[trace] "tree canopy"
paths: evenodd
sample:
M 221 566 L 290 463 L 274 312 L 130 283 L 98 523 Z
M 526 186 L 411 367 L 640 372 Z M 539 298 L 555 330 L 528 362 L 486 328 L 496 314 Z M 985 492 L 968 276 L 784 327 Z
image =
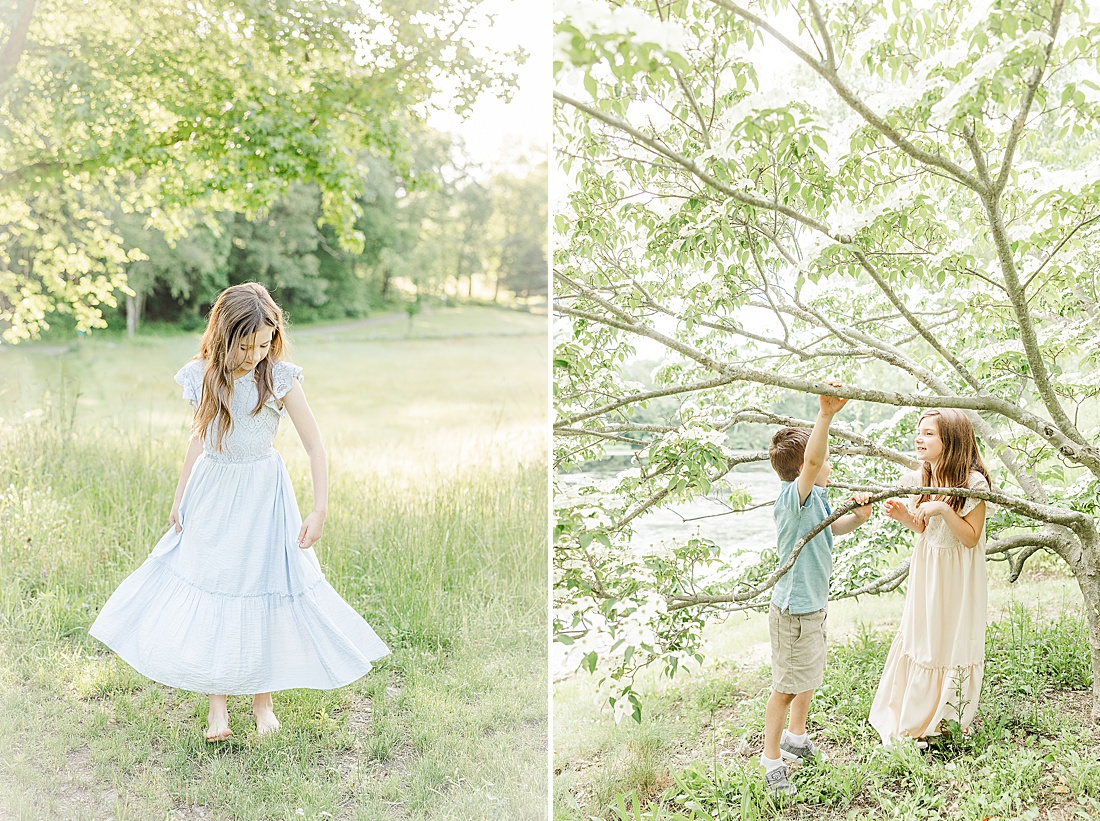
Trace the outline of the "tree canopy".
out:
M 356 226 L 367 166 L 359 161 L 363 154 L 381 157 L 402 172 L 409 171 L 408 137 L 429 106 L 446 87 L 455 110 L 464 111 L 484 88 L 507 94 L 511 77 L 502 68 L 505 57 L 473 46 L 462 28 L 479 1 L 327 0 L 167 0 L 153 4 L 134 0 L 98 0 L 79 4 L 50 0 L 9 0 L 0 19 L 0 316 L 8 342 L 34 335 L 53 309 L 73 312 L 81 329 L 103 324 L 98 305 L 114 303 L 113 292 L 124 284 L 124 267 L 144 255 L 125 245 L 112 213 L 134 214 L 173 241 L 205 215 L 229 210 L 254 217 L 286 198 L 295 184 L 309 184 L 319 191 L 321 213 L 343 249 L 361 249 L 364 235 Z
M 555 626 L 559 640 L 584 647 L 583 665 L 594 671 L 603 657 L 619 714 L 640 713 L 630 677 L 639 666 L 659 658 L 670 672 L 701 651 L 700 628 L 714 614 L 764 604 L 781 573 L 773 550 L 742 553 L 689 535 L 660 555 L 631 549 L 632 524 L 656 506 L 721 489 L 733 511 L 752 505 L 731 473 L 737 465 L 767 460 L 766 452 L 731 449 L 730 436 L 746 426 L 812 424 L 775 408 L 793 392 L 845 395 L 885 410 L 834 426 L 835 485 L 883 499 L 913 492 L 898 477 L 917 464 L 909 444 L 920 408 L 951 407 L 968 410 L 999 488 L 981 497 L 999 506 L 988 522 L 988 556 L 1008 561 L 1012 579 L 1035 551 L 1051 551 L 1067 562 L 1084 594 L 1092 644 L 1094 716 L 1100 719 L 1100 549 L 1096 517 L 1100 503 L 1100 390 L 1097 120 L 1100 109 L 1100 17 L 1081 3 L 935 2 L 885 4 L 708 0 L 677 2 L 575 0 L 563 4 L 558 26 L 556 139 L 569 182 L 568 203 L 555 218 L 556 460 L 563 468 L 603 454 L 609 444 L 645 442 L 630 468 L 610 483 L 558 487 Z M 838 544 L 832 597 L 889 591 L 904 581 L 908 566 L 885 559 L 905 538 L 890 521 L 880 521 Z M 665 352 L 648 385 L 623 376 L 642 341 Z M 640 421 L 636 409 L 673 396 L 676 408 L 660 421 Z

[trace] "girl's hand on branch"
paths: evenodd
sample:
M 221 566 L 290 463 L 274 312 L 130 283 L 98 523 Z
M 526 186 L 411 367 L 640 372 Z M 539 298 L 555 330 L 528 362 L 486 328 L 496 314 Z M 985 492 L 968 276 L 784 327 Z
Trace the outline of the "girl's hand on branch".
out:
M 303 521 L 298 538 L 298 546 L 302 549 L 308 549 L 322 537 L 325 514 L 318 511 L 314 511 Z

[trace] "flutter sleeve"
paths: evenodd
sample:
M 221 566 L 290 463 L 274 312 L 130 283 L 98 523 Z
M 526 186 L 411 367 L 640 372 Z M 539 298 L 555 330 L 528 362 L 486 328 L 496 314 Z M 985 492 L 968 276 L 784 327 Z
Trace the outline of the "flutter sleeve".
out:
M 290 363 L 281 361 L 275 364 L 272 374 L 274 394 L 265 404 L 283 416 L 287 415 L 282 400 L 291 389 L 296 379 L 300 383 L 304 381 L 302 368 Z
M 178 370 L 174 378 L 175 382 L 182 387 L 182 397 L 191 404 L 193 408 L 197 408 L 201 398 L 203 371 L 203 362 L 198 360 L 191 360 Z
M 968 484 L 968 488 L 972 490 L 986 491 L 990 490 L 990 486 L 984 476 L 976 472 L 972 472 L 969 477 Z M 972 497 L 968 497 L 965 502 L 959 514 L 964 517 L 977 507 L 983 500 Z M 987 516 L 990 511 L 991 504 L 987 502 L 986 504 Z

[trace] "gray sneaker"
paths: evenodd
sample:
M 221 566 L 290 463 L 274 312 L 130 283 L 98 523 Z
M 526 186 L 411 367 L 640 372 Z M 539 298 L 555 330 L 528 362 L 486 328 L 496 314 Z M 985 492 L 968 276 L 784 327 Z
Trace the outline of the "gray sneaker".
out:
M 767 771 L 766 770 L 765 779 L 768 791 L 771 796 L 776 797 L 781 795 L 786 796 L 793 796 L 797 794 L 797 789 L 794 784 L 790 783 L 788 779 L 786 766 L 781 766 Z
M 780 748 L 781 756 L 784 760 L 801 762 L 803 758 L 808 758 L 817 755 L 817 750 L 809 739 L 803 744 L 800 744 L 790 741 L 785 734 L 780 741 Z

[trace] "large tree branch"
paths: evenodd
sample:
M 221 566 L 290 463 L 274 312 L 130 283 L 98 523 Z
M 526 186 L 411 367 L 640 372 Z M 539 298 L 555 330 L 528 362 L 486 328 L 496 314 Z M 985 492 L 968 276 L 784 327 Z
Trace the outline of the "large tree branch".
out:
M 629 135 L 640 144 L 676 163 L 708 186 L 745 205 L 782 214 L 822 233 L 831 239 L 836 240 L 825 225 L 791 207 L 742 192 L 723 183 L 702 169 L 692 160 L 678 153 L 621 119 L 555 90 L 554 97 L 559 101 L 574 107 L 587 115 Z
M 1038 267 L 1021 286 L 1025 292 L 1042 271 L 1078 231 L 1090 225 L 1100 219 L 1099 215 L 1077 222 L 1072 228 L 1055 246 L 1042 261 Z
M 749 602 L 766 590 L 772 588 L 778 580 L 791 570 L 805 545 L 815 536 L 842 516 L 855 509 L 859 504 L 854 501 L 837 507 L 833 513 L 812 529 L 795 543 L 787 560 L 768 575 L 763 581 L 741 593 L 711 596 L 705 595 L 691 595 L 687 596 L 674 594 L 668 597 L 668 611 L 672 612 L 685 607 L 700 604 L 711 604 L 731 602 Z
M 932 372 L 907 356 L 894 346 L 856 328 L 838 325 L 811 307 L 787 303 L 783 309 L 807 322 L 829 330 L 839 338 L 854 344 L 861 343 L 871 349 L 879 352 L 877 358 L 910 373 L 920 381 L 942 395 L 956 395 L 949 385 Z M 1018 463 L 1011 451 L 1004 447 L 1004 441 L 991 425 L 974 412 L 968 412 L 976 431 L 985 443 L 998 450 L 998 457 L 1032 499 L 1044 503 L 1047 497 L 1042 485 L 1032 473 Z
M 826 52 L 824 64 L 827 69 L 835 71 L 837 67 L 834 48 L 831 38 L 829 34 L 826 21 L 816 0 L 809 0 L 809 3 L 813 17 L 822 37 Z
M 625 122 L 555 91 L 555 96 L 562 101 L 575 106 L 589 115 L 639 138 L 651 149 L 659 152 L 695 174 L 705 184 L 711 185 L 740 202 L 784 214 L 818 231 L 854 253 L 862 266 L 876 281 L 889 297 L 893 292 L 870 263 L 862 250 L 832 234 L 827 227 L 788 207 L 749 196 L 723 185 L 698 169 L 694 162 L 676 154 L 666 147 L 636 130 Z M 973 376 L 928 330 L 900 301 L 894 293 L 894 306 L 907 312 L 907 318 L 923 337 L 981 394 L 988 395 Z M 1039 484 L 1021 475 L 1019 466 L 1005 462 L 1029 492 L 1035 492 Z M 1087 448 L 1087 443 L 1074 441 L 1063 435 L 1059 438 Z M 1100 470 L 1100 459 L 1097 459 L 1091 470 Z M 992 433 L 992 427 L 983 425 L 987 434 Z M 879 343 L 878 350 L 886 350 Z M 866 343 L 868 335 L 862 334 Z M 1032 429 L 1041 432 L 1031 424 Z
M 953 161 L 939 154 L 926 151 L 917 147 L 882 117 L 876 113 L 842 81 L 836 68 L 829 65 L 827 61 L 818 61 L 783 35 L 765 20 L 728 0 L 710 0 L 715 4 L 730 11 L 770 34 L 829 83 L 843 100 L 867 122 L 906 154 L 924 165 L 942 170 L 962 184 L 980 194 L 988 190 L 973 175 Z
M 1041 63 L 1035 67 L 1028 82 L 1019 112 L 1014 119 L 1005 148 L 998 176 L 991 189 L 991 197 L 998 200 L 1007 183 L 1018 141 L 1026 125 L 1027 117 L 1046 68 L 1049 63 L 1060 24 L 1064 0 L 1054 0 L 1050 25 L 1048 34 L 1049 38 Z
M 1019 577 L 1025 563 L 1030 556 L 1042 549 L 1049 549 L 1060 555 L 1065 556 L 1067 549 L 1070 545 L 1067 537 L 1053 530 L 1047 529 L 1041 531 L 1016 534 L 1004 537 L 987 544 L 986 556 L 1007 552 L 1010 565 L 1009 582 L 1015 582 Z M 1011 551 L 1018 551 L 1014 555 Z
M 1029 499 L 992 490 L 985 491 L 966 488 L 946 488 L 929 486 L 894 488 L 885 489 L 880 486 L 836 482 L 833 486 L 858 492 L 865 492 L 871 494 L 871 502 L 896 496 L 942 495 L 969 498 L 977 498 L 1000 506 L 1035 520 L 1070 528 L 1075 532 L 1083 528 L 1087 530 L 1094 526 L 1091 516 L 1073 510 L 1035 502 Z
M 988 394 L 983 385 L 965 367 L 924 325 L 907 307 L 899 296 L 861 250 L 853 247 L 849 249 L 859 262 L 861 267 L 869 274 L 887 298 L 912 326 L 955 370 L 978 394 Z
M 571 426 L 580 422 L 606 414 L 628 405 L 644 402 L 651 399 L 700 391 L 731 384 L 736 378 L 723 376 L 714 379 L 704 380 L 686 385 L 654 390 L 633 394 L 584 413 L 565 418 L 559 424 Z M 566 311 L 561 306 L 557 306 L 555 310 Z
M 1018 325 L 1019 338 L 1023 347 L 1036 388 L 1048 412 L 1064 437 L 1080 446 L 1088 447 L 1088 443 L 1065 412 L 1050 381 L 1049 371 L 1043 359 L 1025 294 L 1020 282 L 1010 242 L 998 202 L 989 196 L 982 199 L 988 215 L 995 245 L 1006 287 Z M 1095 475 L 1100 476 L 1100 465 L 1088 465 Z
M 830 436 L 850 442 L 863 450 L 862 455 L 876 456 L 911 469 L 919 468 L 920 462 L 912 456 L 877 443 L 865 437 L 840 427 L 833 426 L 829 431 Z M 776 414 L 753 408 L 737 411 L 733 418 L 733 422 L 746 421 L 764 424 L 774 424 L 792 427 L 813 428 L 815 423 L 802 419 Z
M 639 444 L 638 440 L 633 439 L 599 430 L 564 428 L 554 427 L 554 434 L 562 436 L 583 437 L 587 436 L 634 445 Z
M 995 491 L 981 491 L 961 488 L 911 487 L 879 488 L 871 486 L 837 483 L 838 487 L 869 493 L 868 504 L 899 496 L 934 495 L 958 496 L 981 499 L 1013 510 L 1035 519 L 1068 527 L 1080 534 L 1087 532 L 1093 525 L 1091 517 L 1073 511 L 1035 503 Z M 854 500 L 836 508 L 831 515 L 822 520 L 796 542 L 788 559 L 761 582 L 739 593 L 709 595 L 699 594 L 684 595 L 674 594 L 668 597 L 668 608 L 670 612 L 693 606 L 752 602 L 751 606 L 759 606 L 752 600 L 771 587 L 791 569 L 804 546 L 819 533 L 860 504 Z M 1045 533 L 1026 534 L 1033 537 L 1030 541 L 1013 538 L 995 544 L 997 553 L 1028 544 L 1054 545 L 1062 540 L 1049 539 Z M 857 595 L 881 584 L 881 579 L 870 585 L 847 595 Z M 900 583 L 900 567 L 889 575 Z
M 678 68 L 673 67 L 674 73 L 681 88 L 687 97 L 694 113 L 699 123 L 700 133 L 704 143 L 709 148 L 711 148 L 711 144 L 708 124 L 697 101 L 696 97 Z
M 647 510 L 662 501 L 674 491 L 670 485 L 653 494 L 630 510 L 620 519 L 614 522 L 607 528 L 609 532 L 620 530 Z M 708 481 L 712 484 L 720 480 L 734 468 L 738 465 L 767 460 L 769 455 L 765 452 L 750 452 L 730 457 L 725 465 L 707 477 Z
M 910 407 L 947 407 L 978 411 L 991 411 L 1017 422 L 1037 433 L 1057 448 L 1062 455 L 1080 463 L 1100 476 L 1100 454 L 1095 447 L 1068 439 L 1057 426 L 1032 414 L 1015 404 L 991 395 L 970 397 L 936 395 L 930 396 L 848 387 L 837 388 L 825 383 L 785 376 L 756 369 L 722 362 L 684 343 L 637 322 L 626 312 L 560 273 L 555 273 L 555 278 L 567 284 L 588 299 L 596 302 L 614 315 L 608 316 L 559 305 L 557 309 L 561 313 L 582 318 L 652 339 L 718 374 L 740 380 L 813 394 L 837 396 L 882 404 Z
M 987 188 L 992 189 L 993 182 L 989 174 L 984 151 L 978 141 L 976 130 L 970 122 L 963 126 L 963 137 L 974 161 L 978 177 Z
M 985 554 L 989 557 L 1016 550 L 1021 551 L 1010 559 L 1010 582 L 1016 581 L 1027 558 L 1043 548 L 1057 550 L 1064 546 L 1064 539 L 1045 531 L 1014 535 L 987 543 Z M 897 588 L 908 576 L 912 559 L 906 558 L 899 565 L 873 581 L 855 589 L 830 596 L 829 601 L 836 601 L 868 594 L 873 595 L 889 592 Z M 722 611 L 733 612 L 755 609 L 764 609 L 770 602 L 736 602 L 733 594 L 712 596 L 681 596 L 669 599 L 669 609 L 674 610 L 697 605 L 716 606 L 727 604 L 736 605 L 731 607 L 722 607 Z

